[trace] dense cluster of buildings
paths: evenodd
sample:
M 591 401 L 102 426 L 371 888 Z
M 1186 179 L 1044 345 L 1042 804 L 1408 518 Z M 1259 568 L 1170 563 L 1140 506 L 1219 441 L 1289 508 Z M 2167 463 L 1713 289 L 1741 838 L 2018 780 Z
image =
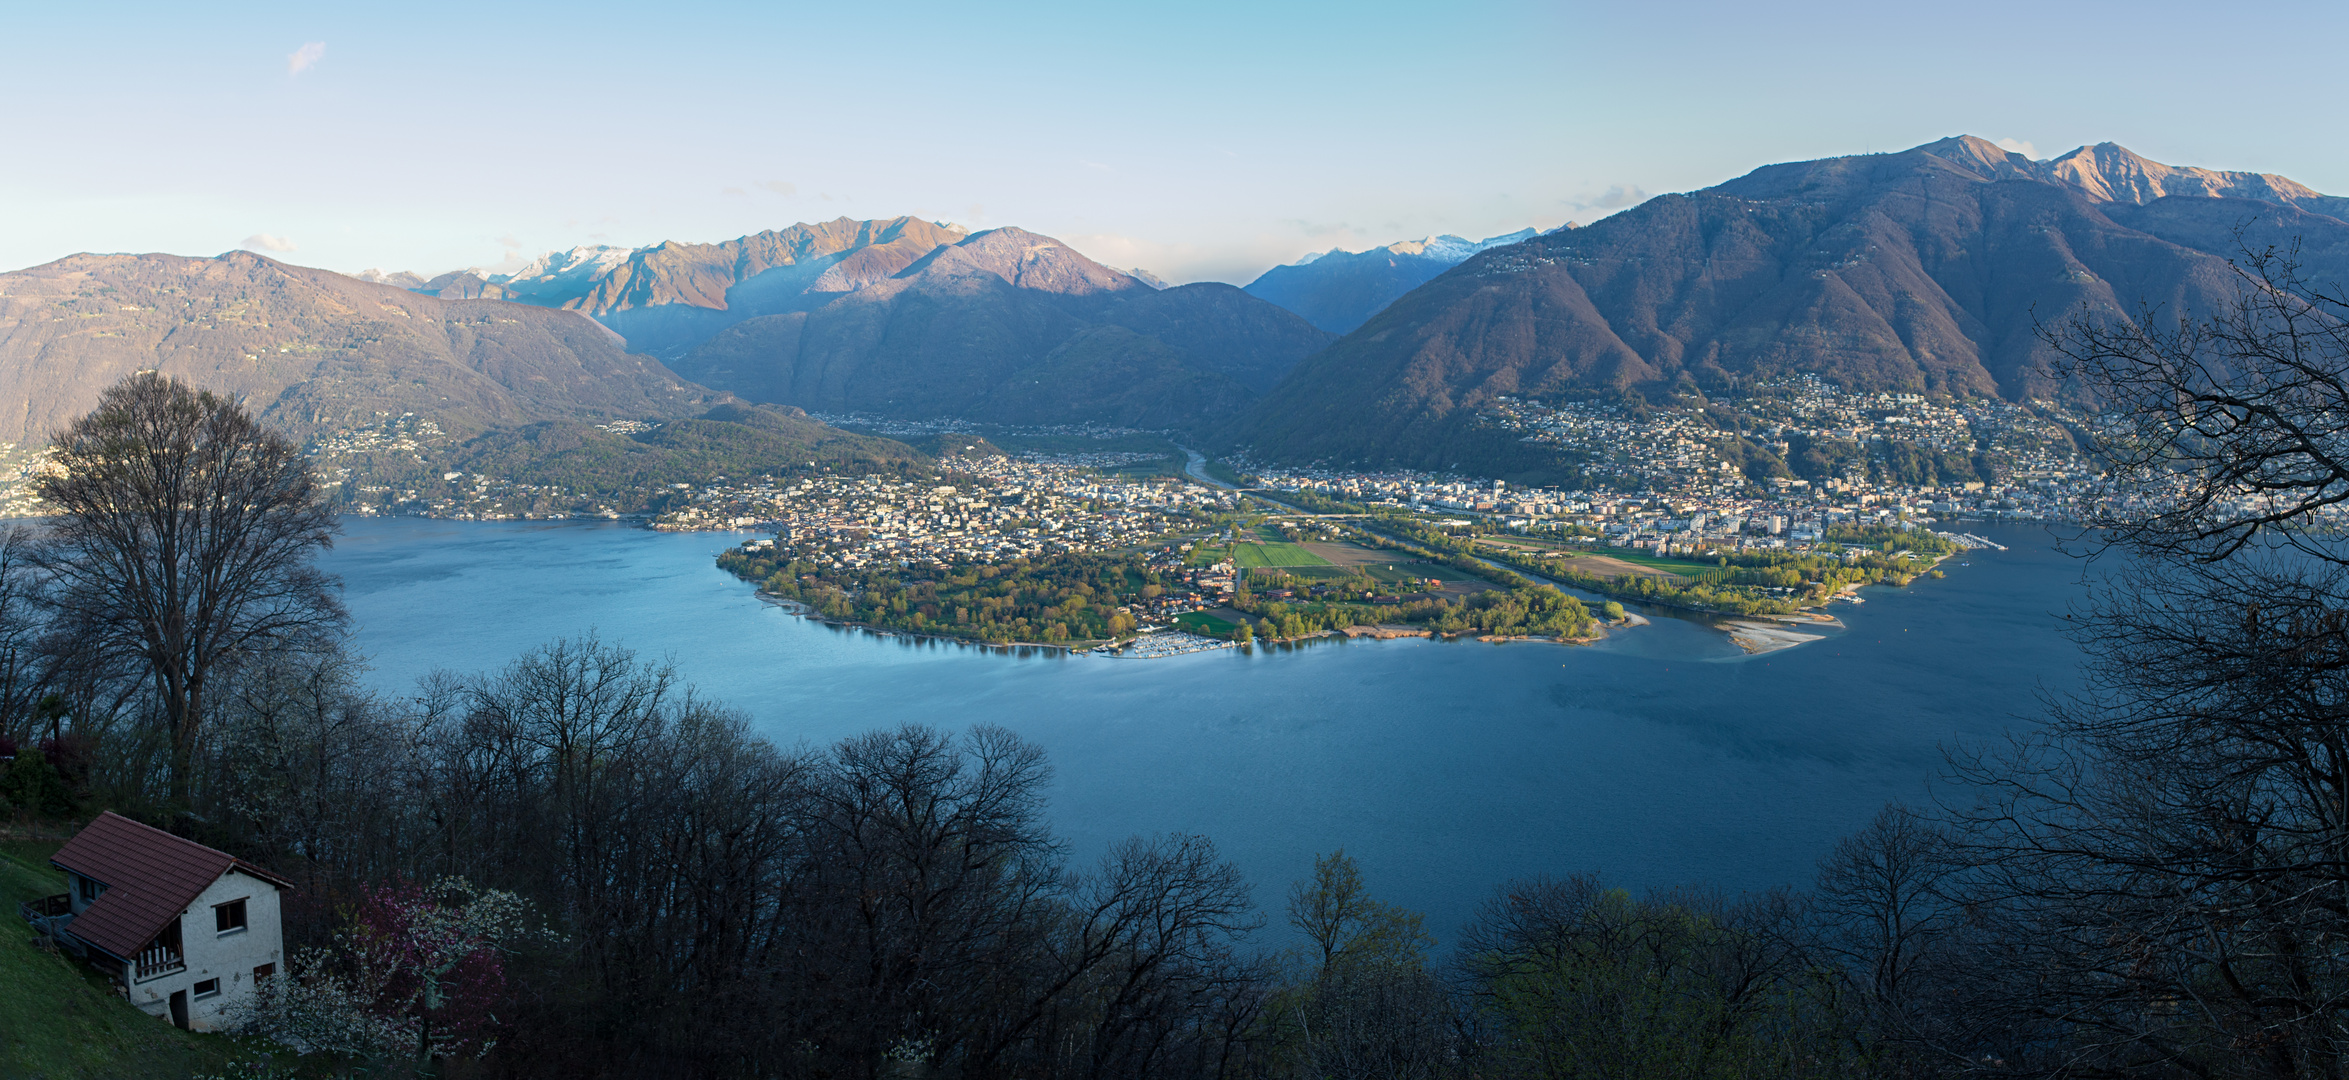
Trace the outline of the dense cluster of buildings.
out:
M 0 442 L 0 518 L 15 518 L 36 516 L 44 512 L 40 500 L 33 494 L 32 481 L 51 467 L 47 447 Z
M 364 427 L 344 429 L 318 436 L 304 450 L 313 459 L 335 460 L 365 453 L 398 452 L 412 455 L 421 463 L 424 451 L 447 443 L 448 437 L 434 420 L 418 418 L 412 411 L 395 417 L 385 413 L 378 422 Z
M 431 459 L 454 442 L 435 421 L 407 413 L 383 416 L 373 424 L 321 434 L 304 447 L 325 490 L 340 497 L 343 512 L 360 516 L 403 514 L 458 520 L 561 519 L 579 517 L 618 518 L 619 511 L 553 485 L 534 484 L 476 472 L 448 471 L 416 475 Z M 602 427 L 617 430 L 643 429 L 659 425 L 624 421 Z
M 2067 427 L 2080 420 L 2052 403 L 1972 402 L 1958 405 L 1895 393 L 1850 394 L 1806 375 L 1761 388 L 1752 396 L 1702 407 L 1628 409 L 1612 402 L 1545 405 L 1504 397 L 1486 415 L 1487 420 L 1534 442 L 1552 444 L 1584 464 L 1585 484 L 1574 489 L 1528 488 L 1421 473 L 1261 468 L 1254 471 L 1266 486 L 1362 503 L 1487 515 L 1514 529 L 1583 533 L 1618 546 L 1680 552 L 1783 546 L 1810 541 L 1832 526 L 1923 522 L 1939 517 L 1991 517 L 2035 521 L 2080 520 L 2111 491 L 2102 477 L 2075 449 Z M 1899 454 L 1961 460 L 1973 479 L 1901 483 L 1888 465 Z M 1828 474 L 1797 477 L 1765 466 L 1815 446 L 1838 467 Z
M 997 562 L 1055 554 L 1132 548 L 1162 542 L 1171 534 L 1196 529 L 1204 517 L 1238 508 L 1238 495 L 1163 478 L 1121 479 L 1084 466 L 1028 459 L 948 457 L 940 463 L 955 482 L 840 476 L 711 484 L 694 490 L 682 505 L 654 519 L 654 528 L 668 530 L 773 528 L 777 534 L 772 543 L 793 556 L 847 567 L 881 563 L 912 565 Z

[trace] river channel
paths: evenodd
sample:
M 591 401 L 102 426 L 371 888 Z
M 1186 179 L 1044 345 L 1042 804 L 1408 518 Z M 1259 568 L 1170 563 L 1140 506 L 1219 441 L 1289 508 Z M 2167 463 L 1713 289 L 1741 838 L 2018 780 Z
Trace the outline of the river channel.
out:
M 1804 884 L 1821 854 L 1889 799 L 1925 800 L 1949 745 L 1995 737 L 2038 713 L 2038 691 L 2072 686 L 2078 656 L 2055 617 L 2082 594 L 2082 568 L 2038 529 L 1968 526 L 2011 548 L 1970 552 L 1944 564 L 1946 579 L 1864 590 L 1866 604 L 1834 606 L 1848 629 L 1799 648 L 1748 657 L 1711 626 L 1664 617 L 1595 645 L 1334 640 L 1143 661 L 993 650 L 825 627 L 763 602 L 712 561 L 737 535 L 660 533 L 611 524 L 352 519 L 323 566 L 340 577 L 377 685 L 398 694 L 431 669 L 492 670 L 539 642 L 594 631 L 649 655 L 670 657 L 686 681 L 744 711 L 778 744 L 817 744 L 899 722 L 1004 725 L 1047 749 L 1056 768 L 1051 815 L 1079 865 L 1133 833 L 1202 832 L 1247 873 L 1269 914 L 1317 853 L 1343 848 L 1359 860 L 1375 895 L 1428 913 L 1430 929 L 1446 938 L 1497 885 L 1520 875 L 1592 872 L 1633 888 L 1703 882 L 1739 889 Z

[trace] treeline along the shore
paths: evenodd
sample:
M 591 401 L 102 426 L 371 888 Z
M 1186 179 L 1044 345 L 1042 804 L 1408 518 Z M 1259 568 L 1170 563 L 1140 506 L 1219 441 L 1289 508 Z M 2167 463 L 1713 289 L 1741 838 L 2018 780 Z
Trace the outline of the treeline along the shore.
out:
M 2047 330 L 2048 343 L 2115 405 L 2102 453 L 2145 500 L 2099 523 L 2131 555 L 2074 615 L 2088 659 L 2086 687 L 2009 745 L 1954 749 L 1939 805 L 1889 808 L 1832 848 L 1804 889 L 1734 897 L 1695 887 L 1636 894 L 1575 875 L 1493 884 L 1481 911 L 1439 952 L 1418 916 L 1375 900 L 1351 860 L 1332 852 L 1283 894 L 1259 897 L 1203 836 L 1136 837 L 1105 852 L 1073 852 L 1044 825 L 1045 756 L 1009 732 L 899 726 L 818 748 L 774 746 L 660 665 L 595 638 L 548 643 L 490 673 L 434 675 L 404 697 L 367 692 L 343 642 L 333 586 L 309 567 L 329 531 L 304 472 L 231 404 L 146 375 L 116 389 L 65 438 L 48 491 L 60 516 L 0 546 L 0 725 L 14 745 L 4 791 L 20 818 L 57 823 L 113 807 L 287 874 L 295 963 L 244 1014 L 250 1026 L 311 1050 L 295 1068 L 507 1075 L 1102 1078 L 2339 1077 L 2349 1065 L 2349 570 L 2326 523 L 2349 472 L 2318 420 L 2349 412 L 2349 306 L 2256 261 L 2239 306 L 2169 332 L 2084 320 Z M 2187 361 L 2224 346 L 2225 373 Z M 2249 477 L 2270 496 L 2236 499 Z

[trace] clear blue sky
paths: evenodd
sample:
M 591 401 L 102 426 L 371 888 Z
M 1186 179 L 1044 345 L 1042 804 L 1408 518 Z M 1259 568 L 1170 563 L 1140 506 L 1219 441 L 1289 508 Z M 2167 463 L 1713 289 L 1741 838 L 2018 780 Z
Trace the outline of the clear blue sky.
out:
M 580 244 L 718 240 L 803 220 L 912 214 L 980 228 L 1014 224 L 1062 238 L 1103 261 L 1183 280 L 1245 280 L 1301 253 L 1451 232 L 1471 237 L 1602 216 L 1628 194 L 1700 188 L 1769 162 L 1905 147 L 1959 132 L 2027 143 L 2042 157 L 2107 139 L 2166 162 L 2278 172 L 2330 193 L 2349 193 L 2349 143 L 2338 138 L 2343 4 L 2021 3 L 1156 3 L 513 4 L 333 6 L 10 3 L 0 47 L 0 269 L 88 250 L 210 254 L 247 244 L 306 265 L 436 272 Z

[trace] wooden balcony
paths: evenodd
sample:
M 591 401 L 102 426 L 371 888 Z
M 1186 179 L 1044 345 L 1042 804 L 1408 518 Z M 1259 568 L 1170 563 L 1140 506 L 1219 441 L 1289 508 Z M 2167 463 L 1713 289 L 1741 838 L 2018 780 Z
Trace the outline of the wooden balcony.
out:
M 138 954 L 133 965 L 133 981 L 142 981 L 184 970 L 186 966 L 183 956 L 178 950 L 159 942 L 148 947 Z

